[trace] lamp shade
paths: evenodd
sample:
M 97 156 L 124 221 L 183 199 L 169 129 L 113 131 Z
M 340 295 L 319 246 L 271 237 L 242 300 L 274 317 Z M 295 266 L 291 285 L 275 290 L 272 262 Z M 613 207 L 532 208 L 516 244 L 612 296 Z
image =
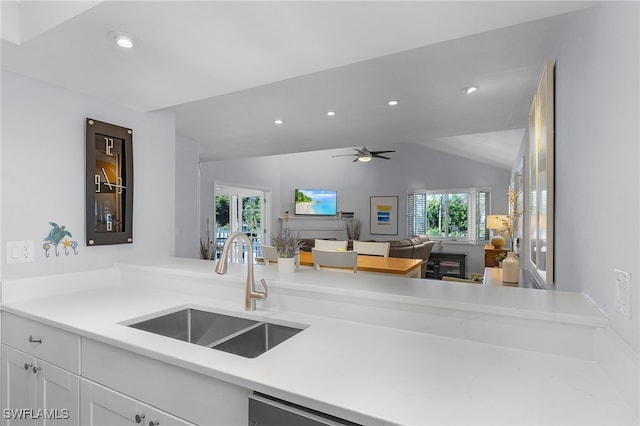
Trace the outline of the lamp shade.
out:
M 505 225 L 509 221 L 509 217 L 506 215 L 489 215 L 487 218 L 487 228 L 494 230 L 500 230 L 504 229 Z M 494 236 L 491 241 L 491 244 L 496 248 L 500 248 L 504 245 L 506 241 L 503 236 L 494 234 Z
M 506 215 L 489 215 L 487 218 L 487 228 L 490 229 L 496 230 L 503 229 L 504 227 L 504 223 L 509 221 L 509 217 Z

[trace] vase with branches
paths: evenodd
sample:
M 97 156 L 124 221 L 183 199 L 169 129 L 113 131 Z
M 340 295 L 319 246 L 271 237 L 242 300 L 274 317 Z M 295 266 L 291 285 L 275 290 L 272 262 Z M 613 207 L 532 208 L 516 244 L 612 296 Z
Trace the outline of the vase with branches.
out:
M 499 231 L 502 236 L 509 239 L 511 246 L 511 251 L 515 251 L 515 237 L 517 232 L 519 219 L 525 212 L 525 210 L 520 208 L 519 197 L 520 199 L 521 192 L 510 189 L 506 192 L 508 198 L 509 208 L 509 212 L 506 219 L 502 220 L 503 228 Z
M 345 225 L 346 227 L 347 238 L 350 240 L 358 240 L 360 235 L 361 229 L 361 224 L 360 220 L 356 218 L 348 219 L 347 220 Z
M 215 251 L 212 251 L 213 240 L 211 240 L 211 236 L 209 220 L 208 218 L 206 221 L 206 243 L 200 238 L 200 253 L 201 259 L 210 260 L 214 260 Z

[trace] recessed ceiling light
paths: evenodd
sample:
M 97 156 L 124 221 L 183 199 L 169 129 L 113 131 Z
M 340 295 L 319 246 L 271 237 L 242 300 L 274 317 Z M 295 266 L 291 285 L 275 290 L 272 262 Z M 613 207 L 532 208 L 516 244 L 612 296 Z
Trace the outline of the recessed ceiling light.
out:
M 136 43 L 135 39 L 132 35 L 125 32 L 119 31 L 114 30 L 109 32 L 106 36 L 111 40 L 112 40 L 119 46 L 126 49 L 132 49 Z
M 462 89 L 462 92 L 465 94 L 470 94 L 478 90 L 478 87 L 474 86 L 470 86 Z
M 129 37 L 123 35 L 117 38 L 116 42 L 120 47 L 127 48 L 132 48 L 134 45 L 134 40 Z
M 328 116 L 334 116 L 336 115 L 335 111 L 329 111 L 325 114 Z
M 388 103 L 389 106 L 397 106 L 399 103 L 399 101 L 397 100 L 389 100 Z
M 280 125 L 283 124 L 283 120 L 277 119 L 275 121 L 274 119 L 274 124 Z

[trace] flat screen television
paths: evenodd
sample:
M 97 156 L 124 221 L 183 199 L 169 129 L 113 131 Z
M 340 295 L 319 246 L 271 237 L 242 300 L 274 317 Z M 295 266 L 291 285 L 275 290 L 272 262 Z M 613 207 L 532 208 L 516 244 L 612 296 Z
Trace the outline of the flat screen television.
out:
M 299 189 L 295 189 L 295 215 L 337 216 L 337 190 L 331 190 Z

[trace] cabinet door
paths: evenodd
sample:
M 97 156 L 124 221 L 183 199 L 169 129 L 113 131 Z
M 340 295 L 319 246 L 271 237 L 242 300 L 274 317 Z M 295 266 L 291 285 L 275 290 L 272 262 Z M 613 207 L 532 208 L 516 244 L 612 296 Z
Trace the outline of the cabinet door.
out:
M 2 404 L 3 420 L 7 426 L 20 425 L 35 425 L 36 423 L 34 416 L 36 408 L 36 381 L 32 369 L 35 364 L 35 358 L 2 344 Z
M 76 375 L 43 361 L 36 360 L 36 407 L 43 409 L 42 422 L 39 424 L 51 425 L 80 426 L 79 396 L 79 377 Z
M 79 377 L 71 373 L 7 346 L 2 345 L 2 391 L 3 399 L 2 403 L 3 417 L 7 425 L 57 425 L 76 426 L 80 425 L 79 410 Z
M 88 426 L 141 425 L 148 426 L 195 426 L 191 423 L 180 419 L 160 410 L 155 409 L 149 406 L 115 391 L 92 382 L 81 379 L 81 404 L 82 426 Z
M 138 425 L 147 423 L 144 422 L 145 414 L 143 409 L 138 402 L 123 395 L 83 379 L 81 382 L 81 407 L 82 425 L 87 426 Z

